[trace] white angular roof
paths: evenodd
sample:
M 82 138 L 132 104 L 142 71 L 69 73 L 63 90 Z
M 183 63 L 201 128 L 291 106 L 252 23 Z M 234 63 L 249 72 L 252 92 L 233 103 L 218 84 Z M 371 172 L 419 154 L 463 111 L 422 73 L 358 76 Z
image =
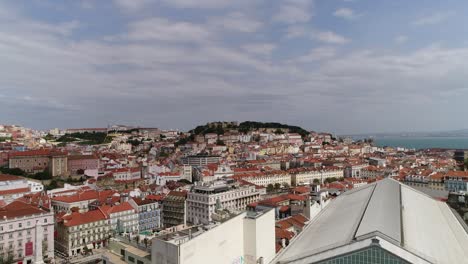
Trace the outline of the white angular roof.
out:
M 350 252 L 369 245 L 372 238 L 378 238 L 384 242 L 379 244 L 386 250 L 405 259 L 409 262 L 428 263 L 468 263 L 468 236 L 464 224 L 459 221 L 447 204 L 436 200 L 412 188 L 391 179 L 387 179 L 344 193 L 329 204 L 306 228 L 290 245 L 277 256 L 273 263 L 311 263 Z

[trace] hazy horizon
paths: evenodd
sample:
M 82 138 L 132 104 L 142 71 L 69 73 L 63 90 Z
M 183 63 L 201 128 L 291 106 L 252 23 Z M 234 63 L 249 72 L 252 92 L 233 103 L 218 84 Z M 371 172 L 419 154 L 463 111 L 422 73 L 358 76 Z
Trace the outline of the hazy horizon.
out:
M 468 97 L 468 30 L 467 25 L 468 2 L 454 0 L 426 2 L 353 0 L 126 0 L 101 1 L 93 0 L 60 1 L 48 0 L 39 1 L 19 0 L 0 2 L 0 123 L 17 124 L 38 129 L 74 127 L 101 127 L 110 124 L 125 124 L 186 130 L 213 120 L 247 120 L 279 122 L 303 127 L 307 129 L 341 134 L 396 133 L 403 131 L 439 131 L 460 129 L 460 116 L 467 112 L 463 100 Z

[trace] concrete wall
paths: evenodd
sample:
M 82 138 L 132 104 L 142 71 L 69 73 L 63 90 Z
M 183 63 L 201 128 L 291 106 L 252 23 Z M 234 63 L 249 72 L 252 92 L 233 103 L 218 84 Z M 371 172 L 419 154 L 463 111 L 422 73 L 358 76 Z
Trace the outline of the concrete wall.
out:
M 262 256 L 263 260 L 263 263 L 268 263 L 274 258 L 275 254 L 275 213 L 273 209 L 254 219 L 246 217 L 244 220 L 244 259 L 244 264 L 255 264 Z

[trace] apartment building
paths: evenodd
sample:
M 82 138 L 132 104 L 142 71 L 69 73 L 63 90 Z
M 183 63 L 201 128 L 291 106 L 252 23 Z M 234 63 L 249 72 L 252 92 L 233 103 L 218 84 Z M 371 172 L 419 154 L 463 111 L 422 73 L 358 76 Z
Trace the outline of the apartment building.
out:
M 42 149 L 38 150 L 23 151 L 10 153 L 9 158 L 9 168 L 18 168 L 26 172 L 31 174 L 41 172 L 47 169 L 52 176 L 62 176 L 67 174 L 67 157 L 66 153 L 50 149 Z
M 232 177 L 237 180 L 243 180 L 250 183 L 261 186 L 275 185 L 276 184 L 285 185 L 283 184 L 291 185 L 291 175 L 284 171 L 275 170 L 277 171 L 257 172 L 239 174 Z
M 181 160 L 183 164 L 183 165 L 198 166 L 206 166 L 207 164 L 211 164 L 215 163 L 215 164 L 219 163 L 219 162 L 221 158 L 220 156 L 208 155 L 193 155 L 195 156 L 191 156 L 183 157 Z
M 194 186 L 187 196 L 187 221 L 196 224 L 209 224 L 212 220 L 212 214 L 215 213 L 216 209 L 227 209 L 232 212 L 242 211 L 245 210 L 248 204 L 258 201 L 260 197 L 260 192 L 252 185 L 241 185 L 237 182 L 231 179 L 226 181 L 216 181 L 201 185 Z
M 186 220 L 187 212 L 186 214 L 187 206 L 187 201 L 186 203 L 187 196 L 187 192 L 183 191 L 171 191 L 163 200 L 163 224 L 165 227 L 178 226 L 176 225 L 186 224 Z
M 296 185 L 311 184 L 314 180 L 318 180 L 321 182 L 328 178 L 336 178 L 336 179 L 344 177 L 344 170 L 337 167 L 325 167 L 320 169 L 312 168 L 299 168 L 288 170 L 289 174 L 290 172 L 292 185 Z
M 75 256 L 83 252 L 84 248 L 91 249 L 98 248 L 106 245 L 112 234 L 112 231 L 109 223 L 109 219 L 106 214 L 99 210 L 94 210 L 83 213 L 73 212 L 65 215 L 57 221 L 57 235 L 55 239 L 55 245 L 57 250 L 67 256 Z
M 446 173 L 444 180 L 444 184 L 447 191 L 457 192 L 462 191 L 468 191 L 468 172 L 464 171 L 450 171 Z
M 154 229 L 160 228 L 162 226 L 161 211 L 161 207 L 159 203 L 155 201 L 147 199 L 134 198 L 129 201 L 130 205 L 138 212 L 138 218 L 139 222 L 138 224 L 138 228 L 140 232 L 149 230 L 150 231 Z
M 93 190 L 83 191 L 78 190 L 75 192 L 73 192 L 67 195 L 58 196 L 58 194 L 54 194 L 57 196 L 51 198 L 51 203 L 54 211 L 59 212 L 63 212 L 67 213 L 71 212 L 71 208 L 78 208 L 80 212 L 85 212 L 89 210 L 89 205 L 94 202 L 100 200 L 98 201 L 105 202 L 109 198 L 113 196 L 117 192 L 113 190 L 97 191 Z
M 138 233 L 138 229 L 139 221 L 137 210 L 133 208 L 129 202 L 124 202 L 124 203 L 117 205 L 112 206 L 108 205 L 99 206 L 99 210 L 106 214 L 110 224 L 111 230 L 116 233 L 130 233 L 134 234 Z
M 44 186 L 39 182 L 41 181 L 36 181 L 17 176 L 12 175 L 0 174 L 0 200 L 3 200 L 6 204 L 13 202 L 14 200 L 24 196 L 26 194 L 35 193 L 40 192 L 44 190 Z
M 0 256 L 12 256 L 15 263 L 40 263 L 46 259 L 54 259 L 54 216 L 52 212 L 42 208 L 19 201 L 14 201 L 0 209 Z
M 97 156 L 93 155 L 71 155 L 67 157 L 67 166 L 68 170 L 71 175 L 79 175 L 83 174 L 87 170 L 98 170 L 99 168 L 99 159 Z

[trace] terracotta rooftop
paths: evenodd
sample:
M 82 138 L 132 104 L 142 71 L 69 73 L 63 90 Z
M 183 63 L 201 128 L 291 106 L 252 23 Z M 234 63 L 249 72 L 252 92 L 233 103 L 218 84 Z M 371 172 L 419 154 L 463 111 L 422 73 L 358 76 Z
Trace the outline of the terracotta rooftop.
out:
M 13 202 L 1 208 L 0 209 L 0 219 L 7 218 L 13 218 L 27 216 L 37 214 L 46 213 L 48 212 L 36 206 L 31 205 L 21 201 L 13 201 Z
M 12 181 L 23 180 L 24 178 L 18 176 L 6 174 L 0 174 L 0 182 L 3 181 Z
M 68 215 L 64 215 L 62 218 L 64 225 L 68 227 L 81 225 L 85 224 L 99 221 L 107 219 L 106 215 L 102 212 L 99 210 L 94 210 L 83 213 L 74 212 Z

